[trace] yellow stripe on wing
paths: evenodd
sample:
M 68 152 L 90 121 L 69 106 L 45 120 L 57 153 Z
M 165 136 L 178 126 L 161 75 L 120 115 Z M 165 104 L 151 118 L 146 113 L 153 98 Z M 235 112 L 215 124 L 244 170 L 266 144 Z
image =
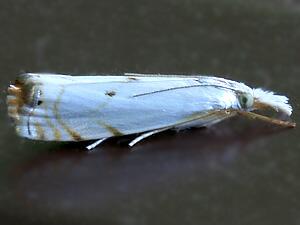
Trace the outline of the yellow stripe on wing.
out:
M 50 118 L 48 114 L 49 112 L 48 107 L 45 101 L 42 105 L 41 103 L 41 107 L 43 107 L 45 111 L 45 117 L 47 125 L 51 128 L 55 141 L 60 141 L 61 139 L 61 133 L 57 127 L 52 123 Z
M 108 124 L 101 121 L 98 121 L 98 124 L 102 127 L 106 129 L 108 131 L 114 136 L 121 136 L 125 134 L 121 132 L 121 131 L 114 127 Z
M 59 113 L 59 104 L 61 103 L 61 99 L 64 93 L 64 88 L 62 88 L 57 98 L 57 99 L 54 104 L 53 108 L 53 112 L 57 121 L 63 128 L 72 138 L 75 141 L 82 141 L 84 140 L 78 132 L 77 132 L 73 129 L 68 126 L 63 120 L 60 114 Z
M 34 125 L 37 135 L 40 141 L 41 140 L 45 140 L 45 132 L 41 125 L 42 124 L 40 124 L 37 122 L 35 122 Z

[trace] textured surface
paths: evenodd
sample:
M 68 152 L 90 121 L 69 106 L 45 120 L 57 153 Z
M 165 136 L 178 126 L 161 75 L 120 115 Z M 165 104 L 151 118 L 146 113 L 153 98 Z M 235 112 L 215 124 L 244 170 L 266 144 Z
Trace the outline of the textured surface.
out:
M 300 194 L 300 156 L 299 129 L 282 131 L 264 124 L 239 118 L 232 119 L 209 129 L 200 129 L 178 133 L 167 132 L 156 136 L 140 144 L 131 152 L 117 139 L 106 142 L 101 149 L 89 154 L 81 150 L 87 144 L 47 144 L 19 139 L 15 134 L 7 115 L 5 99 L 7 85 L 22 71 L 82 74 L 134 72 L 149 73 L 192 73 L 213 74 L 240 81 L 256 87 L 260 86 L 288 95 L 294 108 L 293 119 L 299 123 L 300 74 L 300 7 L 298 1 L 254 1 L 250 3 L 240 0 L 218 1 L 214 0 L 108 1 L 61 0 L 45 1 L 1 1 L 0 6 L 1 36 L 0 69 L 1 104 L 0 159 L 0 224 L 89 224 L 93 222 L 100 224 L 262 224 L 300 224 Z

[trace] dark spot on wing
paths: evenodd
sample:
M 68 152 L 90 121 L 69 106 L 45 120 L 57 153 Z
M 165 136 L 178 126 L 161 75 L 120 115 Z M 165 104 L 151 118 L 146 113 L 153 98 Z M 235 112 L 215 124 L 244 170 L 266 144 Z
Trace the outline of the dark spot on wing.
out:
M 111 97 L 115 96 L 116 94 L 116 92 L 114 91 L 106 91 L 105 95 L 107 95 Z
M 139 79 L 135 77 L 128 77 L 128 79 L 127 77 L 128 81 L 137 81 Z

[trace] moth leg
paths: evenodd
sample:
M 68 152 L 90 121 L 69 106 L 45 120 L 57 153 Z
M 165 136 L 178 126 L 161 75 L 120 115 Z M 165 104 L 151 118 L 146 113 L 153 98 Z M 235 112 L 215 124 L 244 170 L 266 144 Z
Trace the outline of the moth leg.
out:
M 285 121 L 261 115 L 251 112 L 242 111 L 238 111 L 238 115 L 239 114 L 251 119 L 258 119 L 263 121 L 266 122 L 280 126 L 289 128 L 293 128 L 296 127 L 296 123 L 288 121 Z
M 86 149 L 90 151 L 91 150 L 99 145 L 108 138 L 103 138 L 101 139 L 100 139 L 91 144 L 87 146 L 86 145 Z
M 131 147 L 132 147 L 137 143 L 148 137 L 153 135 L 169 129 L 169 127 L 167 128 L 159 129 L 144 133 L 132 140 L 128 145 Z

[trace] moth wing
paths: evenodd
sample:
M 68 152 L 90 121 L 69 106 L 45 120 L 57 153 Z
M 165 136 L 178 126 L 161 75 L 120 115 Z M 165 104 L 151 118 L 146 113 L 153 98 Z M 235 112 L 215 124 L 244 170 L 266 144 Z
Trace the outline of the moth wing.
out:
M 203 126 L 223 118 L 219 115 L 204 112 L 212 110 L 223 110 L 235 104 L 237 100 L 234 92 L 221 88 L 199 84 L 198 78 L 192 77 L 168 77 L 112 76 L 80 77 L 27 74 L 14 86 L 18 91 L 12 91 L 8 98 L 19 99 L 15 104 L 9 104 L 17 112 L 11 116 L 17 120 L 17 129 L 20 135 L 32 139 L 66 141 L 76 141 L 98 139 L 135 133 L 139 133 L 169 127 L 179 127 L 190 126 L 194 123 L 198 126 Z

